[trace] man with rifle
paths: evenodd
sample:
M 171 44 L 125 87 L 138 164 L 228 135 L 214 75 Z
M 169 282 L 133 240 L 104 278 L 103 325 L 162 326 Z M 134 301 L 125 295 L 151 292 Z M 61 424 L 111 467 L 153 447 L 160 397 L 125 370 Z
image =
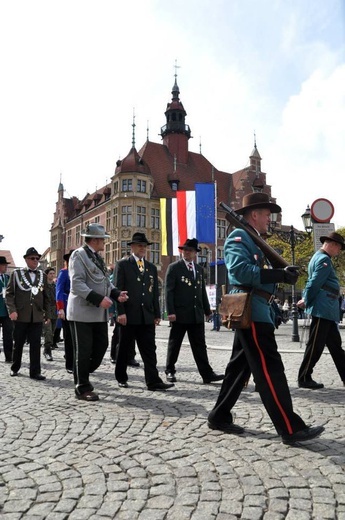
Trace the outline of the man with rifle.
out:
M 277 204 L 270 202 L 268 195 L 264 193 L 251 193 L 244 196 L 242 208 L 235 212 L 221 203 L 228 213 L 227 218 L 236 227 L 226 239 L 224 250 L 225 261 L 231 286 L 231 292 L 252 292 L 251 319 L 250 328 L 236 330 L 231 358 L 227 366 L 224 380 L 216 403 L 208 418 L 208 425 L 211 429 L 220 430 L 226 433 L 239 434 L 244 433 L 244 428 L 233 423 L 232 408 L 236 403 L 251 373 L 253 373 L 256 386 L 262 401 L 283 443 L 288 444 L 310 440 L 320 435 L 325 430 L 323 426 L 307 426 L 300 416 L 295 413 L 280 354 L 279 355 L 274 333 L 274 315 L 270 304 L 274 297 L 276 283 L 296 284 L 299 272 L 295 266 L 290 266 L 259 236 L 267 234 L 271 213 L 278 213 L 282 210 Z

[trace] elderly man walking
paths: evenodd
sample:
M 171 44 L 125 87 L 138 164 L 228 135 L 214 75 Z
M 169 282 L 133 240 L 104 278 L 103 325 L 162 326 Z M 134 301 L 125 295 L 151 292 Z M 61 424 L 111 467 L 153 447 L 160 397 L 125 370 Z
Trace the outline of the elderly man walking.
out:
M 70 323 L 75 357 L 74 370 L 75 391 L 77 399 L 88 401 L 96 401 L 100 398 L 94 391 L 93 387 L 88 376 L 100 366 L 108 346 L 108 310 L 115 300 L 123 302 L 127 300 L 127 292 L 116 289 L 110 281 L 105 263 L 99 253 L 104 250 L 105 239 L 110 237 L 105 232 L 104 227 L 96 223 L 90 223 L 81 235 L 85 237 L 85 245 L 74 251 L 70 257 L 69 266 L 70 284 L 71 284 L 67 310 L 67 318 Z

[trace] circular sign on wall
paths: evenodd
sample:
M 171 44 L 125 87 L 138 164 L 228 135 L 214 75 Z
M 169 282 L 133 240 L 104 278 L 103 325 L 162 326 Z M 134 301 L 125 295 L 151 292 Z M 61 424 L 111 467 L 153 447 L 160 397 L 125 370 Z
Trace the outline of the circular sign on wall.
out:
M 322 223 L 329 223 L 332 218 L 334 214 L 334 207 L 332 203 L 327 199 L 323 198 L 319 198 L 314 201 L 311 206 L 311 215 L 314 221 Z

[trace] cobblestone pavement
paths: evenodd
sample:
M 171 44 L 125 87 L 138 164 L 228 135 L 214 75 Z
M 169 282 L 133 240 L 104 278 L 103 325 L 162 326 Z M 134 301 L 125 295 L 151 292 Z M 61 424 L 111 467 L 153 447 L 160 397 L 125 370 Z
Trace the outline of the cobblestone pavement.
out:
M 296 447 L 282 445 L 251 382 L 235 406 L 236 422 L 245 427 L 246 433 L 238 437 L 207 429 L 206 418 L 216 399 L 221 384 L 203 385 L 186 342 L 181 351 L 175 388 L 164 393 L 148 391 L 145 386 L 142 367 L 129 369 L 129 389 L 119 389 L 114 379 L 114 367 L 109 361 L 108 352 L 101 367 L 91 378 L 102 400 L 91 404 L 75 400 L 71 376 L 64 371 L 63 344 L 54 352 L 54 362 L 42 362 L 47 381 L 39 382 L 29 379 L 27 366 L 28 356 L 26 347 L 20 377 L 11 378 L 2 353 L 0 359 L 0 517 L 13 520 L 18 519 L 80 520 L 84 519 L 173 520 L 204 520 L 261 519 L 270 520 L 345 519 L 345 447 L 344 402 L 345 392 L 329 354 L 325 352 L 315 371 L 315 379 L 325 384 L 325 389 L 317 391 L 298 389 L 296 382 L 296 374 L 304 352 L 299 343 L 291 342 L 291 324 L 285 324 L 276 333 L 284 361 L 296 411 L 310 424 L 325 424 L 326 430 L 320 438 Z M 207 339 L 211 363 L 215 371 L 223 372 L 228 360 L 233 333 L 223 328 L 220 332 L 211 332 L 211 325 L 207 323 Z M 159 368 L 163 376 L 166 348 L 169 329 L 166 321 L 157 330 L 157 345 Z

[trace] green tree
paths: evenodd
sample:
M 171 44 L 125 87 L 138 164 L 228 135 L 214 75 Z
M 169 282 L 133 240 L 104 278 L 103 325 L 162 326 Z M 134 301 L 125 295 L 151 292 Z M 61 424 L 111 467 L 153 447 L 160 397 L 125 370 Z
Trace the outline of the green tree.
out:
M 295 231 L 295 264 L 300 267 L 300 276 L 298 282 L 298 287 L 304 287 L 307 280 L 307 270 L 309 262 L 314 253 L 314 244 L 312 235 L 303 232 Z M 282 236 L 274 232 L 266 241 L 290 264 L 292 263 L 292 254 L 290 234 L 289 232 L 284 232 Z M 333 263 L 341 286 L 345 288 L 345 251 L 333 259 Z M 336 232 L 345 237 L 345 228 L 339 228 Z

